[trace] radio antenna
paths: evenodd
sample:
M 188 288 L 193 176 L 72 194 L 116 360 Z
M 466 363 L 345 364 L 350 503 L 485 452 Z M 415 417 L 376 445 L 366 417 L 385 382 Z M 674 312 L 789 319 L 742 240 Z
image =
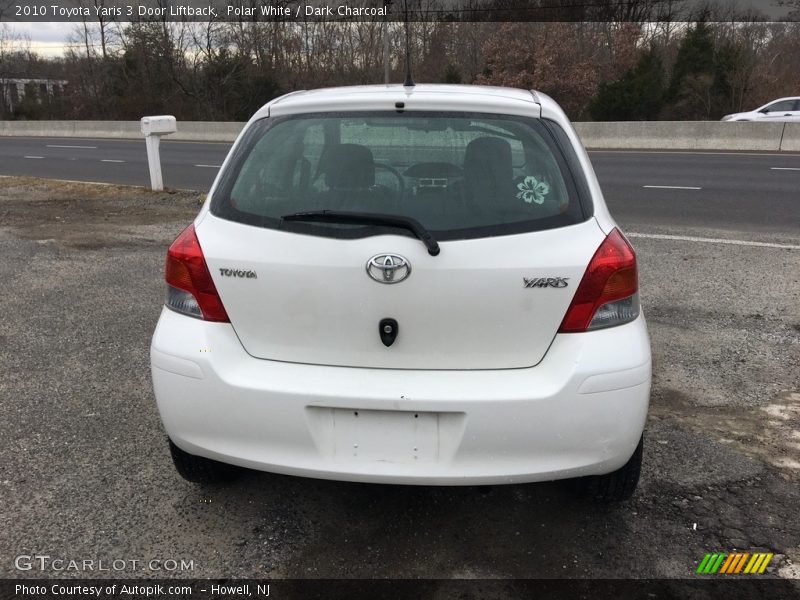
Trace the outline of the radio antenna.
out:
M 406 77 L 403 85 L 406 87 L 411 87 L 415 86 L 412 76 L 411 69 L 410 35 L 409 15 L 408 8 L 408 0 L 404 0 L 404 19 L 405 25 L 406 47 Z

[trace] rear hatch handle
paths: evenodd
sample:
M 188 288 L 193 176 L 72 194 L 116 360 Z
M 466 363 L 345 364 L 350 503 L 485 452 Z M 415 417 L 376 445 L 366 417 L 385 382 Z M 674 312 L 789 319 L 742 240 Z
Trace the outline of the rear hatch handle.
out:
M 424 243 L 430 256 L 436 256 L 441 252 L 438 243 L 431 233 L 417 220 L 406 216 L 376 213 L 324 210 L 304 211 L 283 215 L 281 219 L 287 221 L 324 222 L 352 224 L 362 224 L 395 227 L 405 229 L 411 232 Z

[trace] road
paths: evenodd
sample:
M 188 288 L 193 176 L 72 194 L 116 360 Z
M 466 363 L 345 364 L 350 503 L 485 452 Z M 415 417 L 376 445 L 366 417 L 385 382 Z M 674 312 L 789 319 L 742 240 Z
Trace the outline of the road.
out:
M 15 175 L 42 176 L 49 178 L 140 185 L 149 185 L 149 175 L 144 140 L 81 139 L 77 138 L 0 138 L 0 175 Z M 231 144 L 179 142 L 161 141 L 161 152 L 165 186 L 176 188 L 199 190 L 208 190 L 218 169 L 228 152 Z
M 751 232 L 779 232 L 789 223 L 800 224 L 800 154 L 788 154 L 646 152 L 595 151 L 590 155 L 611 211 L 621 222 L 644 226 L 693 227 L 699 224 Z M 148 185 L 149 179 L 144 142 L 140 140 L 57 138 L 0 138 L 0 175 L 24 175 L 73 180 Z M 161 143 L 164 180 L 167 187 L 205 191 L 209 188 L 230 147 L 222 143 L 165 142 Z

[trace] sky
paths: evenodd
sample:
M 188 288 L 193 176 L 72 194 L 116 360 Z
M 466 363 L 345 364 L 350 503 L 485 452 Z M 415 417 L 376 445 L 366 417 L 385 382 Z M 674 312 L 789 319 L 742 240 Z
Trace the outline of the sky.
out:
M 29 41 L 30 50 L 44 56 L 50 57 L 63 55 L 65 48 L 69 42 L 69 38 L 74 36 L 77 32 L 78 24 L 62 22 L 19 22 L 15 23 L 5 23 L 6 27 L 14 34 Z

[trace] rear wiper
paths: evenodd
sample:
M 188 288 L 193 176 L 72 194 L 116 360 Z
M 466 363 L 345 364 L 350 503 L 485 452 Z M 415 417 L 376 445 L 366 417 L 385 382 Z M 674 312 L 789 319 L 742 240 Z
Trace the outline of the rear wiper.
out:
M 402 228 L 410 231 L 425 244 L 431 257 L 440 254 L 439 245 L 431 233 L 417 220 L 407 216 L 373 213 L 326 210 L 317 211 L 307 211 L 288 214 L 281 217 L 282 220 L 291 221 L 325 222 L 355 224 L 379 225 Z

